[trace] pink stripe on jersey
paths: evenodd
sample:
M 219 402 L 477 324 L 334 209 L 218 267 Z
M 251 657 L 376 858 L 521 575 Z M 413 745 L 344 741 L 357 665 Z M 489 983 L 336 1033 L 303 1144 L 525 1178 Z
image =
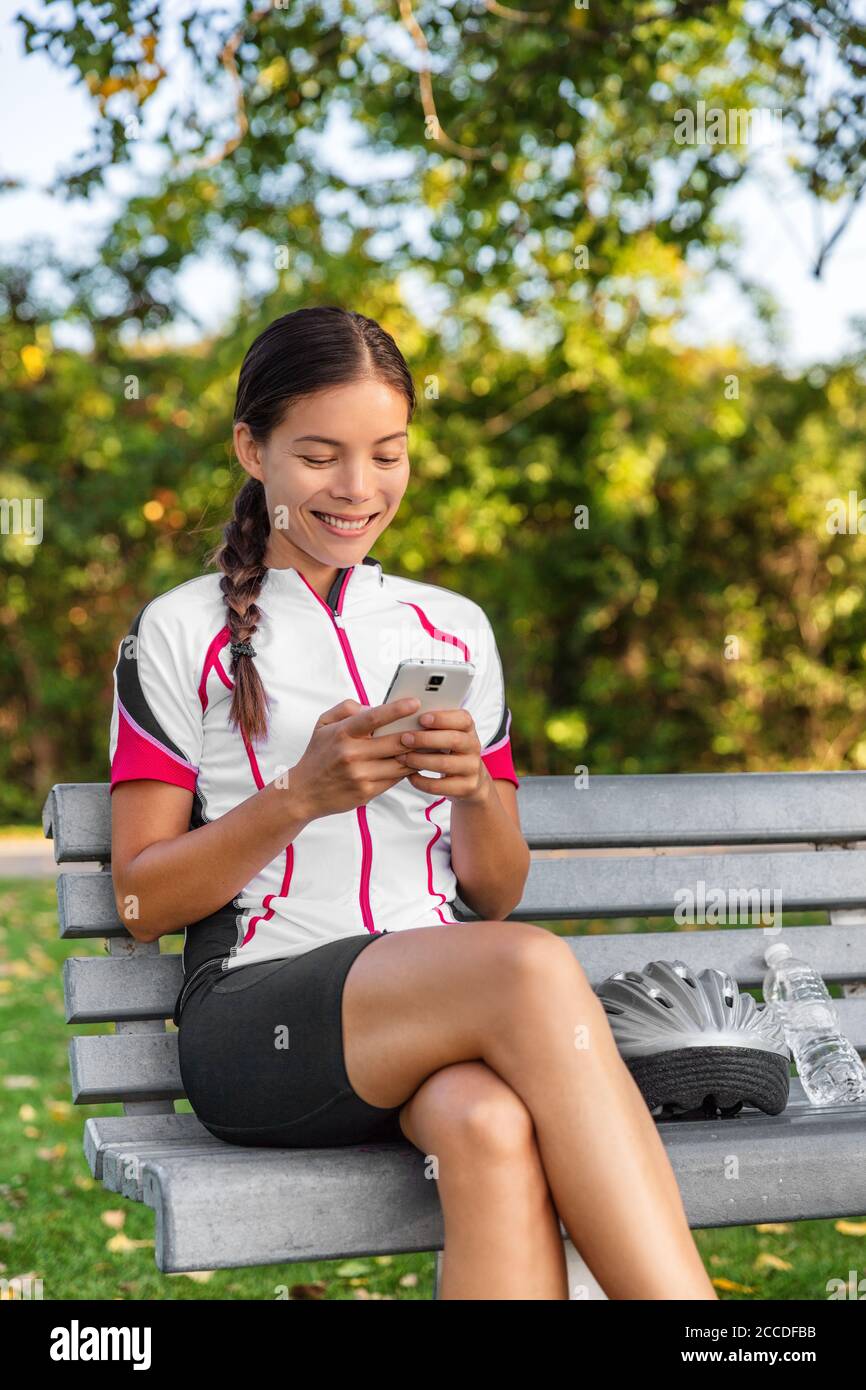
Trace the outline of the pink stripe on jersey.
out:
M 268 910 L 252 918 L 248 926 L 241 947 L 245 945 L 254 937 L 256 926 L 259 921 L 268 921 L 273 917 L 275 909 L 272 905 L 272 901 L 275 896 L 285 896 L 288 892 L 292 876 L 294 855 L 293 851 L 294 847 L 291 843 L 286 849 L 286 857 L 283 880 L 278 894 L 267 894 L 263 900 L 262 907 Z
M 270 920 L 276 912 L 271 902 L 275 896 L 285 896 L 288 892 L 292 877 L 294 862 L 294 843 L 286 846 L 284 873 L 279 894 L 267 894 L 262 901 L 262 911 L 252 918 L 248 924 L 241 948 L 254 938 L 257 922 Z M 210 643 L 205 659 L 199 691 L 203 712 L 207 705 L 206 684 L 210 668 L 216 669 L 224 684 L 230 689 L 234 690 L 234 683 L 227 675 L 219 658 L 219 653 L 232 636 L 227 625 Z M 241 734 L 256 787 L 260 791 L 265 785 L 255 753 L 249 740 Z
M 437 823 L 430 821 L 430 815 L 433 809 L 444 802 L 447 798 L 441 797 L 426 808 L 425 817 L 435 829 L 435 833 L 428 842 L 426 849 L 428 890 L 431 896 L 439 896 L 443 903 L 435 905 L 434 909 L 442 922 L 446 923 L 455 921 L 454 916 L 446 917 L 442 911 L 442 905 L 447 901 L 446 895 L 434 889 L 433 884 L 433 874 L 431 854 L 433 847 L 443 832 Z
M 442 630 L 435 628 L 420 606 L 407 600 L 397 600 L 415 610 L 423 627 L 431 636 L 440 641 L 454 645 L 461 651 L 465 660 L 470 661 L 470 654 L 467 645 L 459 638 Z
M 376 930 L 370 902 L 369 890 L 372 862 L 373 846 L 367 819 L 366 806 L 357 806 L 356 813 L 362 847 L 362 860 L 359 890 L 359 903 L 362 919 L 367 930 L 372 933 Z M 297 573 L 331 620 L 361 703 L 369 707 L 370 702 L 366 692 L 346 633 L 336 621 L 335 613 L 310 584 L 303 574 Z M 347 569 L 340 588 L 336 605 L 336 615 L 341 618 L 344 597 L 349 580 L 354 571 L 353 567 Z
M 142 728 L 131 716 L 118 698 L 118 736 L 110 774 L 111 790 L 122 781 L 146 779 L 158 780 L 181 786 L 190 791 L 195 789 L 199 769 L 168 749 L 157 739 Z
M 209 645 L 205 657 L 198 692 L 203 713 L 207 707 L 207 681 L 210 670 L 215 669 L 223 683 L 228 689 L 233 689 L 233 684 L 226 672 L 219 658 L 219 653 L 231 639 L 230 629 L 227 624 L 213 639 Z

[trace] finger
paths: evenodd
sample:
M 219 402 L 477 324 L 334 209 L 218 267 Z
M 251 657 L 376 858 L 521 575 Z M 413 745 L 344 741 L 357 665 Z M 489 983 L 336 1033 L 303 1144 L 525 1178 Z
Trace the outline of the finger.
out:
M 453 710 L 438 710 L 425 713 L 423 717 L 424 722 L 421 727 L 425 729 L 471 730 L 474 726 L 473 716 L 464 708 Z
M 421 703 L 418 697 L 405 697 L 380 706 L 364 707 L 346 721 L 346 730 L 353 737 L 361 737 L 371 734 L 374 729 L 416 712 Z
M 459 796 L 471 786 L 471 781 L 464 776 L 454 776 L 438 778 L 428 778 L 417 772 L 411 772 L 407 779 L 413 787 L 433 795 Z
M 410 753 L 398 755 L 397 761 L 411 769 L 424 769 L 443 772 L 452 776 L 458 775 L 469 776 L 477 770 L 476 759 L 468 755 L 448 754 L 440 754 L 424 752 Z
M 412 750 L 426 748 L 463 753 L 469 752 L 472 746 L 472 737 L 469 731 L 450 729 L 428 729 L 426 730 L 411 730 L 394 736 L 400 745 L 400 751 Z
M 369 762 L 357 764 L 358 777 L 381 785 L 382 790 L 405 778 L 410 770 L 395 758 L 384 758 Z
M 317 727 L 343 720 L 357 711 L 363 710 L 364 707 L 354 700 L 347 699 L 321 714 L 317 722 Z

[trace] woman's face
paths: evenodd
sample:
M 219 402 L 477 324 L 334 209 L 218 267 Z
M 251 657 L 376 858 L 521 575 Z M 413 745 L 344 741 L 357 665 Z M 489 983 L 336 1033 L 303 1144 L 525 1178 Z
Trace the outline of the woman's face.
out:
M 344 386 L 327 388 L 303 399 L 289 409 L 264 446 L 256 444 L 245 424 L 234 425 L 234 444 L 239 459 L 245 470 L 264 484 L 272 530 L 264 563 L 273 568 L 297 567 L 312 560 L 330 568 L 359 564 L 394 517 L 409 481 L 409 470 L 406 397 L 386 383 L 366 378 Z M 361 528 L 346 523 L 363 521 Z

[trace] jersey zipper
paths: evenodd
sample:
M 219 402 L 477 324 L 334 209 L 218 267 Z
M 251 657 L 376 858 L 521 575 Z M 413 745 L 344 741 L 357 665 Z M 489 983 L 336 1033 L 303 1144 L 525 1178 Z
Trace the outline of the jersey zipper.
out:
M 366 806 L 357 806 L 356 812 L 362 847 L 362 858 L 359 896 L 364 927 L 371 933 L 376 931 L 375 924 L 370 904 L 369 888 L 372 860 L 372 841 L 367 821 Z M 337 611 L 309 586 L 311 591 L 330 617 L 350 673 L 361 703 L 369 706 L 369 701 L 364 688 L 344 625 L 340 609 L 348 580 L 339 593 Z

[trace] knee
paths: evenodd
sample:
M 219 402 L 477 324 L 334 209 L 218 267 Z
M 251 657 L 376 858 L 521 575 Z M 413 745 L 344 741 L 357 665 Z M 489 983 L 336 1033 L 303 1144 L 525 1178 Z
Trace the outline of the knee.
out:
M 459 1145 L 476 1158 L 482 1157 L 485 1162 L 494 1161 L 498 1162 L 523 1161 L 531 1154 L 535 1143 L 535 1132 L 532 1117 L 526 1105 L 516 1093 L 502 1083 L 502 1090 L 469 1097 L 457 1111 L 454 1118 L 454 1131 Z
M 566 941 L 549 930 L 531 923 L 520 923 L 514 931 L 511 925 L 501 940 L 500 964 L 503 972 L 504 982 L 510 993 L 516 992 L 523 1001 L 533 997 L 543 1004 L 551 1002 L 563 987 L 568 990 L 571 998 L 575 990 L 587 997 L 597 998 L 582 966 Z
M 467 1062 L 444 1068 L 429 1079 L 413 1099 L 413 1108 L 422 1115 L 424 1128 L 451 1157 L 460 1156 L 473 1161 L 474 1166 L 480 1157 L 484 1162 L 523 1161 L 533 1153 L 535 1133 L 532 1117 L 525 1103 L 500 1077 L 481 1062 Z

